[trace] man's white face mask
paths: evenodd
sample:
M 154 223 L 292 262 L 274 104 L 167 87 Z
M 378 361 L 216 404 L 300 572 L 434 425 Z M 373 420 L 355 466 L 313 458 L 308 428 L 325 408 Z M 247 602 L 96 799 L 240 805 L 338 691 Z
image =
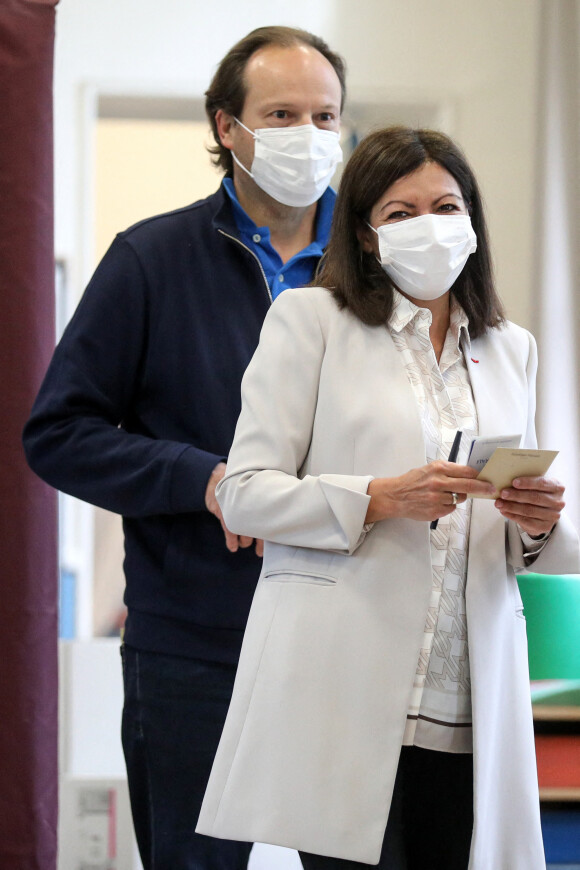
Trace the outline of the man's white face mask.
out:
M 476 250 L 477 240 L 468 215 L 443 215 L 425 214 L 417 217 L 381 226 L 376 230 L 379 240 L 380 263 L 395 285 L 403 292 L 413 298 L 426 301 L 436 299 L 449 290 L 463 269 L 470 254 Z
M 259 128 L 252 132 L 236 118 L 237 123 L 253 136 L 255 140 L 253 163 L 250 171 L 243 165 L 232 150 L 232 156 L 237 165 L 253 178 L 260 188 L 280 203 L 294 207 L 306 207 L 317 201 L 329 185 L 337 164 L 341 162 L 343 157 L 337 132 L 318 128 L 311 124 L 289 127 Z

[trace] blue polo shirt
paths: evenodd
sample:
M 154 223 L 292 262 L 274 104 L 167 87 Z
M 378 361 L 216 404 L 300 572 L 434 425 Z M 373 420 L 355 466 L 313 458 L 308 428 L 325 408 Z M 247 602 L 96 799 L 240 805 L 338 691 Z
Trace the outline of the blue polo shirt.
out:
M 319 261 L 328 242 L 336 194 L 331 188 L 327 188 L 318 203 L 315 231 L 315 239 L 305 248 L 283 264 L 280 256 L 270 242 L 270 231 L 267 226 L 259 227 L 255 224 L 240 205 L 235 190 L 232 178 L 226 176 L 223 180 L 223 185 L 232 203 L 234 219 L 244 244 L 254 252 L 259 259 L 267 279 L 273 299 L 285 289 L 304 286 L 311 281 Z

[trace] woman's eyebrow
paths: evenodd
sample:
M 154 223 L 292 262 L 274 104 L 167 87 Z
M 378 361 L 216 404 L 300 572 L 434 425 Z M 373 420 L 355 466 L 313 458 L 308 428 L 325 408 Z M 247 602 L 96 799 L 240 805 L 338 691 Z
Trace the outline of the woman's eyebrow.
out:
M 460 195 L 450 192 L 449 192 L 440 196 L 434 200 L 433 199 L 433 204 L 435 204 L 441 200 L 442 199 L 449 197 L 453 197 L 462 201 L 463 201 L 463 197 Z
M 385 209 L 395 204 L 403 205 L 407 208 L 413 208 L 415 204 L 399 200 L 391 200 L 383 205 L 380 210 L 380 214 Z

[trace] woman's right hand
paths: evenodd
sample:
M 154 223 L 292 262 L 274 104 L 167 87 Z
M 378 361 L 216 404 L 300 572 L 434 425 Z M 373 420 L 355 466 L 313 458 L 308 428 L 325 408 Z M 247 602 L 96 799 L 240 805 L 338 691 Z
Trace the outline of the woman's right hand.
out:
M 455 510 L 456 504 L 465 501 L 467 494 L 480 495 L 491 495 L 495 493 L 495 487 L 491 484 L 476 479 L 478 472 L 470 467 L 446 461 L 438 460 L 394 478 L 375 478 L 369 484 L 367 493 L 371 498 L 365 519 L 366 524 L 390 518 L 405 518 L 429 522 L 447 515 Z M 453 496 L 454 492 L 456 496 L 455 502 Z

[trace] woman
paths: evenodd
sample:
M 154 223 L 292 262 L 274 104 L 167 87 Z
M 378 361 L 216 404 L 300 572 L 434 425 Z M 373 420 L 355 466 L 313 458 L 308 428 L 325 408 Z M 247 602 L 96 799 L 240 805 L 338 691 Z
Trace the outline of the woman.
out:
M 233 699 L 197 829 L 213 836 L 278 843 L 301 850 L 305 870 L 375 865 L 392 870 L 538 870 L 545 867 L 540 830 L 524 619 L 514 571 L 575 572 L 579 567 L 577 538 L 561 516 L 563 487 L 552 479 L 520 479 L 493 501 L 490 488 L 465 464 L 470 437 L 463 437 L 456 463 L 446 461 L 456 432 L 491 436 L 521 433 L 523 446 L 536 447 L 534 428 L 536 355 L 533 337 L 505 319 L 493 285 L 486 229 L 477 183 L 462 153 L 445 135 L 394 127 L 373 133 L 358 146 L 343 174 L 333 232 L 318 287 L 286 291 L 271 309 L 243 384 L 243 407 L 219 497 L 226 524 L 234 533 L 265 539 L 264 564 L 246 633 Z

